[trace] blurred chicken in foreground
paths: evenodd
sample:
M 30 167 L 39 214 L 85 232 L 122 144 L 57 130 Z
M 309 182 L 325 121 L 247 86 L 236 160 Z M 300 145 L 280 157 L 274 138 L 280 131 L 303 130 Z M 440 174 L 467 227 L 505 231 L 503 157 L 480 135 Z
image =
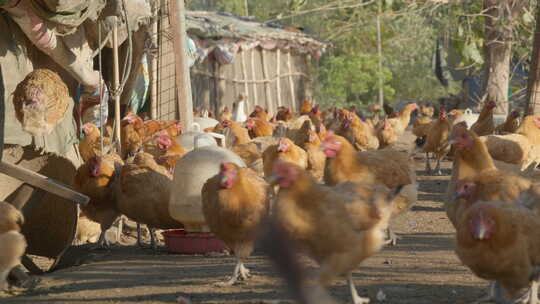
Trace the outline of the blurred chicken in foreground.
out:
M 393 209 L 394 200 L 402 187 L 398 187 L 396 191 L 388 191 L 386 187 L 362 185 L 352 183 L 334 188 L 319 184 L 315 180 L 307 171 L 293 164 L 279 161 L 274 166 L 270 180 L 280 186 L 278 197 L 275 207 L 275 215 L 279 224 L 290 237 L 315 260 L 320 264 L 319 282 L 324 285 L 329 284 L 337 276 L 346 275 L 354 304 L 369 303 L 369 298 L 363 298 L 358 295 L 352 279 L 352 272 L 362 261 L 376 253 L 382 248 L 385 242 L 385 234 Z M 357 191 L 366 188 L 370 191 Z
M 394 206 L 394 214 L 395 216 L 405 213 L 417 200 L 418 195 L 415 168 L 410 165 L 409 156 L 406 152 L 401 152 L 389 149 L 359 152 L 355 150 L 351 144 L 343 137 L 328 133 L 322 145 L 323 150 L 327 157 L 324 180 L 327 185 L 335 185 L 343 182 L 350 181 L 372 185 L 384 185 L 391 189 L 401 185 L 405 185 L 404 189 L 398 197 Z M 391 229 L 389 229 L 389 242 L 394 245 L 397 241 L 397 237 Z
M 20 260 L 26 249 L 27 245 L 25 238 L 20 232 L 21 226 L 23 223 L 23 215 L 13 206 L 5 202 L 0 201 L 0 291 L 7 290 L 9 286 L 8 285 L 7 278 L 10 271 L 16 266 L 20 264 Z
M 297 259 L 297 251 L 291 239 L 274 218 L 270 218 L 269 220 L 265 221 L 260 225 L 264 228 L 260 238 L 264 250 L 285 280 L 287 286 L 296 301 L 300 304 L 337 304 L 318 282 L 307 284 L 308 279 L 305 270 Z
M 540 278 L 540 218 L 530 210 L 517 204 L 510 204 L 499 201 L 482 201 L 476 203 L 466 210 L 458 220 L 456 239 L 456 253 L 462 262 L 471 269 L 474 274 L 483 279 L 495 281 L 487 298 L 483 298 L 482 301 L 494 299 L 497 303 L 521 303 L 538 304 L 538 289 Z

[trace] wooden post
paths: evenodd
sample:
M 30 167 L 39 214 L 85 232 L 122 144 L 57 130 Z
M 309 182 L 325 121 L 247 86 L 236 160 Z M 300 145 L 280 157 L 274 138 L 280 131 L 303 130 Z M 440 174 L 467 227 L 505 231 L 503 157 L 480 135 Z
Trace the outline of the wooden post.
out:
M 157 118 L 157 107 L 158 103 L 157 98 L 158 71 L 158 60 L 157 55 L 150 56 L 150 67 L 151 71 L 150 78 L 151 76 L 150 89 L 151 89 L 150 94 L 150 109 L 151 109 L 150 113 L 151 119 L 156 120 Z M 156 8 L 152 11 L 154 11 L 153 21 L 151 31 L 151 41 L 154 46 L 158 46 L 158 9 Z
M 215 64 L 216 65 L 215 72 L 217 76 L 217 92 L 216 96 L 217 100 L 217 111 L 221 110 L 222 105 L 223 106 L 226 87 L 225 75 L 224 74 L 225 68 L 220 63 L 216 61 Z M 232 111 L 232 106 L 228 108 Z M 220 113 L 216 113 L 217 116 Z
M 115 106 L 115 138 L 117 146 L 117 151 L 119 155 L 122 155 L 121 148 L 121 139 L 120 124 L 121 120 L 120 109 L 120 101 L 121 95 L 119 91 L 120 84 L 119 67 L 119 57 L 118 50 L 119 46 L 118 39 L 118 20 L 116 16 L 113 16 L 114 21 L 113 34 L 113 87 Z
M 532 55 L 532 61 L 530 66 L 528 86 L 527 97 L 527 102 L 526 113 L 527 115 L 538 114 L 540 113 L 540 2 L 538 2 L 538 6 L 536 20 L 536 26 L 534 34 L 533 46 Z
M 379 105 L 382 107 L 384 103 L 383 82 L 383 78 L 382 69 L 383 69 L 382 62 L 382 44 L 381 31 L 380 16 L 382 12 L 381 1 L 378 1 L 378 12 L 376 20 L 377 28 L 377 40 L 378 62 L 378 73 L 379 71 L 378 83 L 379 89 L 378 87 L 379 93 L 378 91 Z
M 262 53 L 262 57 L 263 75 L 265 82 L 264 81 L 265 92 L 266 106 L 268 109 L 268 111 L 274 111 L 273 103 L 271 98 L 269 73 L 268 73 L 266 57 L 266 52 L 264 48 L 261 48 Z
M 255 67 L 255 57 L 254 52 L 255 54 L 255 48 L 254 48 L 250 50 L 251 56 L 251 76 L 253 93 L 253 103 L 254 105 L 258 105 L 258 100 L 256 76 Z
M 170 0 L 170 8 L 171 24 L 175 54 L 176 84 L 178 107 L 180 119 L 184 127 L 184 130 L 188 131 L 192 129 L 193 121 L 193 109 L 191 87 L 190 72 L 188 62 L 186 55 L 187 46 L 186 43 L 187 37 L 186 32 L 184 0 Z
M 276 53 L 277 60 L 276 58 L 277 64 L 276 62 L 277 67 L 276 76 L 277 84 L 276 82 L 277 96 L 278 106 L 282 106 L 281 87 L 281 74 L 280 76 L 281 70 L 281 52 L 279 48 L 278 47 L 276 51 L 277 55 Z
M 296 112 L 297 108 L 295 90 L 294 82 L 292 73 L 293 73 L 292 69 L 291 54 L 292 50 L 289 50 L 288 54 L 287 52 L 287 59 L 288 71 L 289 75 L 288 77 L 291 93 L 292 110 Z
M 241 57 L 240 57 L 242 68 L 242 75 L 244 87 L 244 94 L 248 96 L 247 102 L 246 105 L 247 112 L 249 112 L 252 110 L 250 106 L 250 101 L 252 96 L 249 96 L 249 91 L 248 82 L 247 71 L 245 55 L 245 51 L 243 49 L 241 52 Z
M 313 98 L 313 85 L 312 80 L 309 76 L 305 76 L 307 77 L 304 77 L 305 81 L 304 88 L 305 86 L 305 94 L 304 98 L 310 98 L 314 103 L 315 101 Z M 303 58 L 304 58 L 304 62 L 307 73 L 306 75 L 310 75 L 309 71 L 310 65 L 309 57 L 308 55 L 304 55 Z
M 0 103 L 0 162 L 2 161 L 3 155 L 4 146 L 5 134 L 5 105 L 5 101 L 1 102 Z M 5 90 L 3 77 L 1 72 L 0 75 L 0 96 L 5 96 Z

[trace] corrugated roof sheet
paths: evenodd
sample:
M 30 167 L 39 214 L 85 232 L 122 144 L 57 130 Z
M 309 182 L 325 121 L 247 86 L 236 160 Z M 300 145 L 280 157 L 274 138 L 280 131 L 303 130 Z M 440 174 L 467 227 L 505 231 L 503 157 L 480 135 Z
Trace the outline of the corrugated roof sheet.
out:
M 283 28 L 277 25 L 267 24 L 244 17 L 237 16 L 229 13 L 221 12 L 195 11 L 189 11 L 186 15 L 187 30 L 190 35 L 194 35 L 201 39 L 221 39 L 225 38 L 249 41 L 274 42 L 281 48 L 299 48 L 308 49 L 312 52 L 314 51 L 323 52 L 328 45 L 328 43 L 318 40 L 302 32 L 294 32 Z

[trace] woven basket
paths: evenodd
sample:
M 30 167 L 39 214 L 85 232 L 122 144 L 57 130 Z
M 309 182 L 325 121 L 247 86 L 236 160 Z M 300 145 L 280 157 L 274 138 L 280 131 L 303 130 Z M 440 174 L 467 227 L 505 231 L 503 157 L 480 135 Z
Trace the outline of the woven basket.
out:
M 37 69 L 28 74 L 24 80 L 18 84 L 14 92 L 13 101 L 17 120 L 22 124 L 23 130 L 34 136 L 49 135 L 56 125 L 61 122 L 67 110 L 70 99 L 68 88 L 57 73 L 47 69 Z

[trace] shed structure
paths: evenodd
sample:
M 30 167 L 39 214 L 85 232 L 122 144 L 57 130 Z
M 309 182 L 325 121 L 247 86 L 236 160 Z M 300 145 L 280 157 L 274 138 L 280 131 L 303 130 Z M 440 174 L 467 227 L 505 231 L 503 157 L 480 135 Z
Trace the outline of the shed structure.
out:
M 223 12 L 187 11 L 186 16 L 187 33 L 194 43 L 194 50 L 189 54 L 193 62 L 190 73 L 194 108 L 204 108 L 217 113 L 224 106 L 232 107 L 239 94 L 247 95 L 247 111 L 251 111 L 256 104 L 274 113 L 280 105 L 296 110 L 305 98 L 311 96 L 312 80 L 309 72 L 310 60 L 319 58 L 326 48 L 327 44 L 309 36 L 298 29 L 263 23 Z M 174 82 L 170 79 L 174 72 L 174 55 L 170 35 L 163 34 L 169 26 L 166 18 L 161 18 L 159 23 L 160 33 L 158 40 L 159 50 L 157 69 L 157 94 L 154 106 L 157 119 L 178 119 L 177 108 L 178 102 L 176 94 L 172 95 Z M 168 10 L 162 8 L 163 13 Z

